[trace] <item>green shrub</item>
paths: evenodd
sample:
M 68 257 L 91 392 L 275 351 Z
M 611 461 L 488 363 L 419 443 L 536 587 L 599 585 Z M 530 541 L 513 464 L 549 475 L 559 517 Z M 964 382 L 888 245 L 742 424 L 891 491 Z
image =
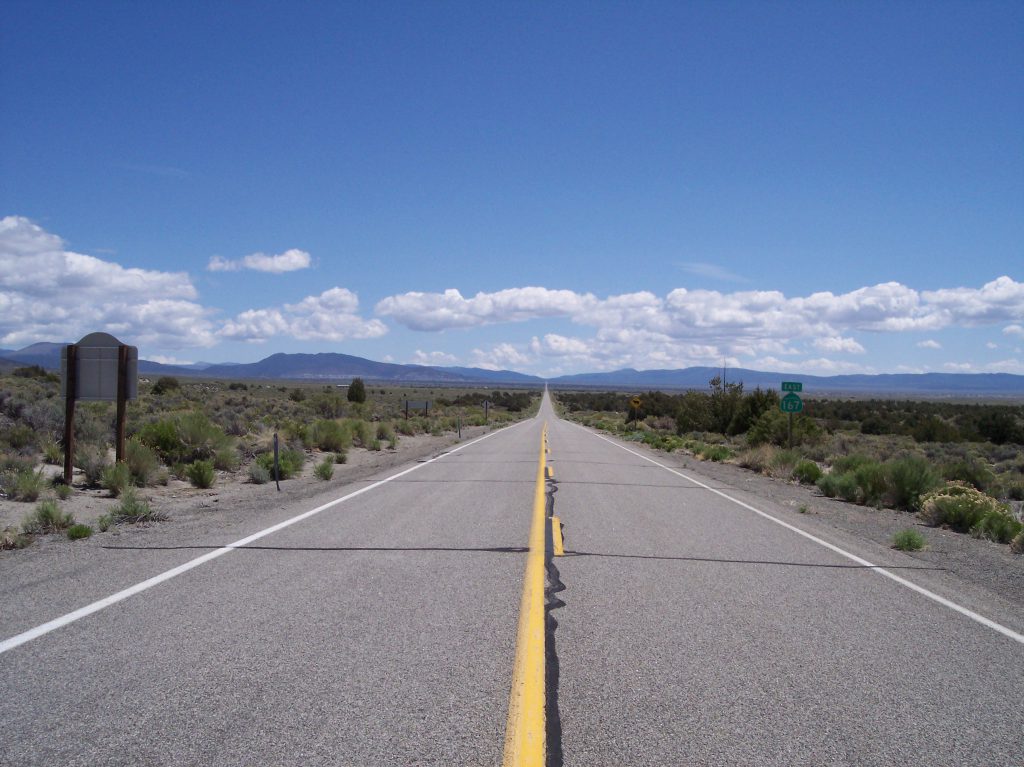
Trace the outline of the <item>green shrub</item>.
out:
M 269 482 L 273 479 L 272 472 L 258 462 L 255 462 L 249 466 L 249 475 L 250 481 L 254 484 L 264 484 Z
M 54 500 L 42 501 L 31 514 L 25 518 L 22 524 L 23 533 L 32 534 L 42 534 L 62 531 L 74 524 L 74 516 L 69 512 L 63 512 Z
M 31 427 L 26 424 L 16 424 L 5 430 L 4 439 L 13 449 L 18 450 L 34 445 L 36 438 L 35 432 Z
M 732 457 L 732 451 L 727 447 L 723 445 L 711 445 L 703 444 L 696 453 L 703 459 L 715 462 L 720 462 Z
M 347 421 L 352 426 L 354 440 L 358 442 L 359 446 L 365 448 L 369 447 L 373 438 L 373 434 L 370 423 L 360 419 Z
M 161 376 L 153 386 L 152 393 L 156 395 L 161 395 L 168 392 L 180 390 L 181 386 L 177 378 L 170 376 Z
M 390 442 L 395 439 L 395 432 L 392 425 L 384 422 L 379 422 L 377 428 L 376 435 L 379 440 Z
M 18 471 L 14 474 L 11 482 L 9 494 L 13 500 L 28 502 L 33 502 L 37 500 L 48 484 L 44 473 L 41 469 L 37 471 L 25 468 Z
M 380 440 L 374 437 L 369 444 L 368 449 L 372 451 L 382 451 L 382 444 Z
M 895 508 L 912 511 L 921 509 L 921 497 L 941 484 L 937 474 L 930 463 L 923 457 L 912 455 L 890 461 L 887 466 L 890 492 Z
M 232 444 L 217 449 L 213 457 L 213 464 L 216 469 L 224 471 L 233 471 L 237 469 L 240 463 L 240 459 L 237 446 Z
M 105 468 L 102 475 L 102 486 L 107 489 L 112 497 L 118 497 L 128 487 L 132 485 L 132 477 L 128 466 L 124 463 L 116 463 Z
M 133 484 L 139 487 L 149 486 L 153 481 L 159 467 L 159 460 L 155 452 L 136 438 L 132 438 L 125 443 L 125 460 L 124 464 L 128 469 Z
M 854 472 L 863 465 L 876 462 L 868 456 L 856 453 L 833 458 L 831 463 L 832 471 L 839 474 L 851 473 Z
M 54 485 L 54 490 L 56 495 L 59 500 L 66 500 L 71 497 L 72 491 L 71 486 L 65 484 L 62 482 Z
M 920 515 L 926 522 L 934 526 L 945 525 L 959 532 L 969 532 L 991 512 L 1009 514 L 1008 507 L 970 486 L 952 481 L 944 487 L 927 494 L 922 500 Z
M 55 440 L 49 440 L 43 444 L 43 452 L 45 462 L 51 465 L 63 465 L 64 452 L 61 444 Z
M 82 470 L 85 476 L 86 485 L 90 487 L 96 487 L 101 484 L 104 471 L 110 464 L 105 447 L 94 445 L 84 445 L 76 451 L 75 462 Z
M 825 496 L 832 498 L 839 498 L 848 502 L 857 502 L 860 498 L 860 489 L 855 475 L 851 473 L 839 474 L 833 471 L 820 477 L 816 483 L 818 487 Z
M 326 457 L 314 467 L 314 474 L 318 479 L 326 481 L 331 479 L 333 477 L 334 469 L 333 457 Z
M 1024 500 L 1024 483 L 1018 482 L 1011 482 L 1006 486 L 1005 491 L 1007 497 L 1013 500 L 1021 501 Z
M 818 464 L 813 461 L 804 459 L 797 462 L 793 470 L 793 477 L 803 484 L 814 485 L 822 476 L 822 471 Z
M 922 549 L 925 544 L 925 540 L 921 533 L 911 528 L 907 528 L 894 533 L 892 547 L 902 551 L 916 551 Z
M 880 507 L 888 489 L 888 481 L 887 472 L 884 466 L 874 461 L 861 464 L 853 473 L 857 484 L 859 500 L 862 504 Z
M 190 483 L 195 487 L 203 489 L 212 487 L 215 477 L 213 461 L 200 460 L 188 465 L 186 469 L 186 475 Z
M 346 464 L 348 459 L 347 451 L 343 450 L 335 453 L 334 456 L 334 462 L 337 464 Z
M 305 459 L 305 454 L 301 451 L 290 449 L 284 449 L 279 452 L 279 479 L 289 479 L 301 472 Z M 267 470 L 272 480 L 273 477 L 274 457 L 271 451 L 257 456 L 256 462 Z
M 942 478 L 948 481 L 960 481 L 970 485 L 983 492 L 989 492 L 995 483 L 995 475 L 984 463 L 976 459 L 969 459 L 946 464 L 942 468 Z
M 347 398 L 349 402 L 358 403 L 364 403 L 366 400 L 366 392 L 365 385 L 362 379 L 357 377 L 352 380 L 347 391 Z
M 313 423 L 304 442 L 309 447 L 314 447 L 325 452 L 337 452 L 345 449 L 351 445 L 352 439 L 352 433 L 338 421 L 323 419 Z
M 140 430 L 138 437 L 140 441 L 155 450 L 168 465 L 213 459 L 220 451 L 234 447 L 235 441 L 203 413 L 196 411 L 175 415 L 169 418 L 147 424 Z
M 783 449 L 775 452 L 770 460 L 771 476 L 789 479 L 792 476 L 795 466 L 799 459 L 799 454 L 795 451 Z
M 139 497 L 134 488 L 127 488 L 122 495 L 120 503 L 111 509 L 110 513 L 100 520 L 100 530 L 106 530 L 113 523 L 134 523 L 166 520 L 166 515 L 155 511 L 151 508 L 147 501 Z
M 67 530 L 67 537 L 71 540 L 77 540 L 90 537 L 94 531 L 91 526 L 84 524 L 73 524 Z
M 1007 506 L 1000 510 L 991 510 L 985 513 L 977 523 L 970 530 L 972 536 L 1000 543 L 1011 543 L 1016 536 L 1024 529 L 1024 525 L 1012 516 Z
M 1014 537 L 1010 544 L 1011 551 L 1016 554 L 1024 554 L 1024 530 Z

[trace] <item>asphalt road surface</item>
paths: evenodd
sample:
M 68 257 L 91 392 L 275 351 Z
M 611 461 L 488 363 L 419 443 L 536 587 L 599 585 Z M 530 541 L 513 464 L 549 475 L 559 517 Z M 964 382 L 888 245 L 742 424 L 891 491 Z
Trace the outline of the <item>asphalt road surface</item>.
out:
M 553 562 L 549 680 L 549 765 L 1024 765 L 1024 645 L 1017 639 L 1024 617 L 972 602 L 943 573 L 912 569 L 916 560 L 814 528 L 815 522 L 716 484 L 722 493 L 828 541 L 1006 628 L 1003 633 L 644 458 L 655 455 L 558 420 L 546 401 L 538 418 L 463 445 L 444 456 L 349 487 L 362 493 L 230 551 L 220 548 L 307 511 L 310 505 L 255 511 L 252 521 L 194 541 L 184 526 L 155 526 L 133 548 L 85 547 L 47 573 L 0 568 L 0 765 L 500 765 L 541 428 L 548 421 L 553 509 L 564 525 L 566 555 Z M 215 557 L 106 607 L 5 650 L 3 641 L 204 555 Z

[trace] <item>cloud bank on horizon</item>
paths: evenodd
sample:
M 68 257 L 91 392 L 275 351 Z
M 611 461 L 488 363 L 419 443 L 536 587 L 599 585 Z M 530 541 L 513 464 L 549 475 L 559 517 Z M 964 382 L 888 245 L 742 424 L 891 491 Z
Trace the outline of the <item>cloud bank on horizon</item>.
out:
M 549 374 L 623 368 L 662 368 L 720 364 L 822 373 L 881 372 L 869 362 L 873 339 L 909 334 L 908 347 L 940 352 L 945 346 L 935 337 L 954 328 L 996 328 L 1016 356 L 1024 335 L 1024 283 L 996 274 L 981 286 L 918 290 L 898 282 L 884 282 L 839 294 L 826 291 L 791 297 L 779 291 L 742 290 L 731 292 L 674 287 L 662 295 L 644 291 L 605 296 L 537 286 L 515 287 L 465 296 L 458 290 L 394 293 L 377 299 L 371 317 L 362 312 L 357 294 L 339 285 L 294 302 L 229 311 L 205 301 L 190 274 L 137 268 L 69 250 L 61 238 L 25 217 L 13 215 L 0 219 L 0 347 L 15 348 L 39 341 L 65 341 L 100 329 L 141 347 L 144 357 L 169 359 L 232 342 L 260 343 L 269 352 L 288 351 L 295 340 L 327 343 L 368 342 L 402 332 L 433 339 L 447 333 L 531 323 L 528 340 L 503 340 L 498 333 L 490 345 L 476 346 L 460 356 L 443 350 L 417 349 L 406 361 L 424 364 L 459 364 Z M 214 272 L 253 271 L 280 275 L 313 267 L 312 255 L 295 247 L 277 255 L 256 253 L 235 259 L 212 257 L 206 270 Z M 1017 356 L 977 368 L 949 358 L 941 364 L 942 370 L 1024 373 L 1024 365 Z M 567 322 L 579 332 L 552 332 L 543 325 L 556 320 Z M 386 359 L 387 351 L 344 351 Z

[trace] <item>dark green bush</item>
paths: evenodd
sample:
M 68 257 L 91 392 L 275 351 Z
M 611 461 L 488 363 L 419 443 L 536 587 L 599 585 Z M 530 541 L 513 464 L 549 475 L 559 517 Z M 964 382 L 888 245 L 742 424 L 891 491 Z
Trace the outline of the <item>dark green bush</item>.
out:
M 120 503 L 111 509 L 110 513 L 101 518 L 99 525 L 101 531 L 105 531 L 112 523 L 135 523 L 166 520 L 166 514 L 154 511 L 144 499 L 140 498 L 134 488 L 127 488 L 122 495 Z
M 67 530 L 67 537 L 71 540 L 77 540 L 90 537 L 94 531 L 91 526 L 84 524 L 73 524 Z
M 795 466 L 793 472 L 793 477 L 798 480 L 801 484 L 816 484 L 822 476 L 822 470 L 814 461 L 806 460 L 799 460 Z
M 301 473 L 302 468 L 305 461 L 305 454 L 301 451 L 289 449 L 279 451 L 279 479 L 289 479 Z M 274 463 L 273 452 L 267 452 L 257 456 L 256 462 L 268 471 L 270 478 L 273 479 Z
M 146 487 L 152 483 L 159 468 L 159 460 L 155 452 L 136 438 L 132 438 L 125 443 L 125 464 L 131 476 L 132 483 L 139 487 Z
M 948 481 L 960 481 L 970 485 L 983 492 L 988 492 L 995 483 L 995 475 L 985 464 L 976 459 L 968 459 L 946 464 L 942 468 L 942 477 Z
M 46 477 L 41 469 L 37 471 L 29 468 L 25 468 L 14 472 L 9 481 L 3 483 L 13 501 L 33 502 L 37 500 L 47 485 Z
M 347 395 L 348 402 L 363 403 L 366 401 L 366 395 L 365 384 L 361 378 L 354 378 L 348 388 Z
M 916 551 L 922 549 L 925 544 L 925 540 L 919 531 L 909 528 L 896 532 L 893 537 L 893 548 L 903 551 Z
M 887 472 L 884 466 L 874 461 L 860 464 L 853 473 L 858 489 L 859 501 L 865 505 L 880 506 L 888 488 Z
M 180 390 L 181 386 L 177 378 L 170 376 L 161 376 L 153 386 L 152 393 L 156 395 L 161 395 L 171 391 L 175 391 Z
M 333 476 L 334 468 L 333 457 L 326 457 L 314 467 L 314 474 L 318 479 L 326 481 L 331 479 Z
M 1013 517 L 1008 510 L 990 510 L 984 514 L 970 530 L 972 535 L 999 543 L 1009 543 L 1024 529 L 1024 525 Z
M 192 463 L 185 468 L 186 475 L 190 483 L 195 487 L 204 489 L 209 488 L 214 484 L 215 477 L 214 468 L 212 461 L 199 460 Z
M 891 497 L 896 508 L 912 511 L 920 509 L 922 496 L 937 487 L 940 483 L 939 477 L 929 462 L 923 457 L 911 455 L 893 460 L 887 464 Z

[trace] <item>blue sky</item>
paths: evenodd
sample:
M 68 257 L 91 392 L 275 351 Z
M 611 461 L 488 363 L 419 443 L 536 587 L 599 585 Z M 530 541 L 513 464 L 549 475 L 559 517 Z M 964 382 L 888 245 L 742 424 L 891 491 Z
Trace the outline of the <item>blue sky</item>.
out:
M 0 348 L 18 348 L 38 340 L 69 341 L 101 329 L 139 346 L 142 357 L 171 361 L 253 361 L 279 351 L 337 351 L 383 360 L 504 367 L 545 375 L 625 367 L 662 368 L 709 364 L 812 373 L 921 371 L 1024 372 L 1024 7 L 1018 3 L 747 3 L 743 2 L 601 3 L 57 3 L 13 0 L 0 34 Z

